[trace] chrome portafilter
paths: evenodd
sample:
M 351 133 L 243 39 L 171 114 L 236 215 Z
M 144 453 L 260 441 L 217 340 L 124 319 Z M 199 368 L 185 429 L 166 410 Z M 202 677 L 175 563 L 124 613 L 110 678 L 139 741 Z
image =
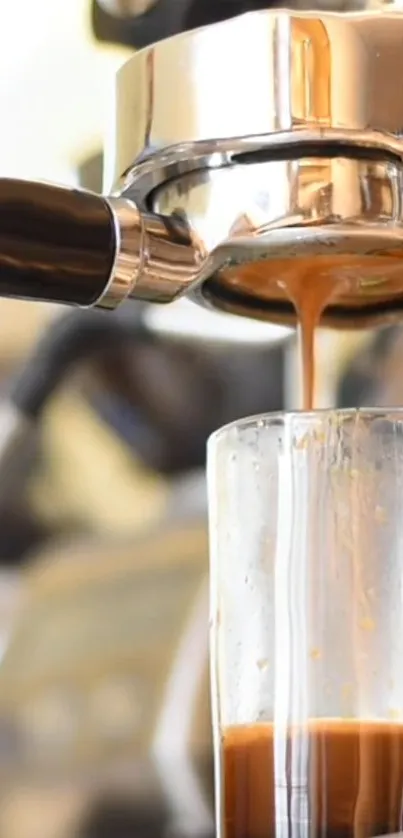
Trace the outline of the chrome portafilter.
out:
M 109 198 L 50 185 L 0 180 L 0 295 L 111 309 L 130 298 L 165 304 L 184 296 L 212 309 L 281 324 L 295 324 L 295 312 L 285 290 L 290 277 L 313 276 L 324 287 L 338 277 L 346 281 L 343 291 L 324 309 L 323 325 L 357 328 L 399 319 L 403 303 L 402 233 L 403 106 L 396 80 L 403 72 L 403 18 L 399 11 L 370 7 L 350 13 L 324 12 L 257 11 L 171 38 L 137 53 L 118 73 L 112 135 L 107 149 L 105 175 Z

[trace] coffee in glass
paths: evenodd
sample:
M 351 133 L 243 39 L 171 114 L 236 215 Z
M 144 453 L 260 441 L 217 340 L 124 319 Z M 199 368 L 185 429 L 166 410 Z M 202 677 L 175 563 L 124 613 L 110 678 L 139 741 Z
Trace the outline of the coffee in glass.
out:
M 210 503 L 212 676 L 216 774 L 217 827 L 219 838 L 370 838 L 400 831 L 403 810 L 403 411 L 322 412 L 266 416 L 242 421 L 217 432 L 210 441 L 208 470 Z

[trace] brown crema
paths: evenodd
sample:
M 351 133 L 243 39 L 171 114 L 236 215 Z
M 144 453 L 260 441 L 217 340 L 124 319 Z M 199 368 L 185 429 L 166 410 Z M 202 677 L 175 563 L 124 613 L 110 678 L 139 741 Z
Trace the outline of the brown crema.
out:
M 313 720 L 303 727 L 290 728 L 286 734 L 269 724 L 225 728 L 222 741 L 224 769 L 223 838 L 270 838 L 275 836 L 337 838 L 373 838 L 401 830 L 403 802 L 403 726 L 397 723 L 364 721 Z

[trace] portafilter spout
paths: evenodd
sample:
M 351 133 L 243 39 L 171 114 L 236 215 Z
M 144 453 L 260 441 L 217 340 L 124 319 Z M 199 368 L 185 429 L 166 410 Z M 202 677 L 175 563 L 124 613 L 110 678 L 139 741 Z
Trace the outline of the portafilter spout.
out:
M 275 323 L 295 323 L 295 311 L 285 291 L 290 275 L 315 275 L 316 283 L 329 283 L 341 276 L 350 282 L 324 311 L 323 324 L 337 327 L 368 326 L 400 317 L 403 309 L 403 103 L 397 79 L 403 77 L 403 15 L 398 11 L 369 6 L 353 13 L 269 11 L 253 12 L 163 41 L 134 55 L 117 75 L 114 130 L 106 157 L 109 198 L 49 185 L 0 180 L 0 295 L 113 308 L 128 297 L 166 303 L 186 295 L 208 307 Z

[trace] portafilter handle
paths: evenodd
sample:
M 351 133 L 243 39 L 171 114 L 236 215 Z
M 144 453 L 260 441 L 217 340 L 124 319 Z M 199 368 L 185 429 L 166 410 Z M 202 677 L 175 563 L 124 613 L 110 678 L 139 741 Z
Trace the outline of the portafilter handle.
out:
M 0 296 L 88 307 L 114 308 L 129 297 L 155 302 L 170 302 L 197 276 L 202 253 L 193 240 L 184 222 L 179 219 L 166 219 L 140 212 L 132 201 L 119 198 L 106 198 L 83 190 L 66 188 L 45 183 L 11 179 L 0 179 Z

